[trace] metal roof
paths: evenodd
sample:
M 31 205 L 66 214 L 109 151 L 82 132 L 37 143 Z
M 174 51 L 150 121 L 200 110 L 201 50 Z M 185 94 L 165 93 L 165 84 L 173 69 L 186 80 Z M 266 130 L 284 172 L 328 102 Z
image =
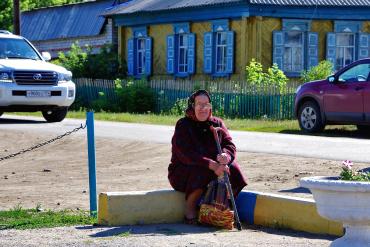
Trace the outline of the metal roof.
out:
M 370 7 L 370 0 L 250 0 L 251 5 L 252 4 L 263 4 L 274 5 L 293 6 L 363 6 Z
M 46 40 L 87 36 L 94 36 L 100 34 L 105 22 L 105 17 L 100 16 L 103 11 L 112 6 L 115 0 L 98 0 L 100 1 L 95 1 L 44 8 L 30 11 L 21 12 L 21 35 L 32 41 Z
M 112 9 L 105 12 L 104 13 L 105 16 L 120 14 L 129 14 L 141 12 L 152 12 L 164 10 L 169 10 L 200 7 L 203 6 L 220 5 L 224 4 L 225 5 L 241 2 L 245 2 L 245 0 L 132 0 L 125 3 L 116 6 Z
M 152 12 L 166 10 L 170 10 L 188 8 L 193 8 L 205 6 L 218 5 L 224 4 L 225 5 L 229 5 L 235 3 L 242 3 L 256 5 L 270 5 L 293 6 L 345 6 L 353 6 L 370 7 L 370 0 L 132 0 L 125 3 L 118 5 L 111 9 L 104 12 L 103 14 L 107 16 L 113 15 L 126 14 L 130 14 L 144 12 Z

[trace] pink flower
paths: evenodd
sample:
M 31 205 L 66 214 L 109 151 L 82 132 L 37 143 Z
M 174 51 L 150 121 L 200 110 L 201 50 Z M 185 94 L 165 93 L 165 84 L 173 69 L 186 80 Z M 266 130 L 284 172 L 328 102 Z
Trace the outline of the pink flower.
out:
M 343 169 L 351 170 L 353 165 L 352 161 L 348 160 L 346 160 L 342 162 L 342 165 Z

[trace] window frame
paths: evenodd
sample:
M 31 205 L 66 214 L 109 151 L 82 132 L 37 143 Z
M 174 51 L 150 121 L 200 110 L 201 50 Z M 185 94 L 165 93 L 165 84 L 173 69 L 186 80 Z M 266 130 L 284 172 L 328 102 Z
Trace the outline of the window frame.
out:
M 284 42 L 284 60 L 285 62 L 287 60 L 286 55 L 286 49 L 289 48 L 291 56 L 290 55 L 291 60 L 290 65 L 291 69 L 286 69 L 288 68 L 284 65 L 287 64 L 284 62 L 283 65 L 284 71 L 291 73 L 301 73 L 299 72 L 305 69 L 304 58 L 304 54 L 305 46 L 304 41 L 306 37 L 305 32 L 299 31 L 293 31 L 295 30 L 291 31 L 284 32 L 284 41 L 285 41 L 286 34 L 292 32 L 299 33 L 297 34 L 301 35 L 301 43 L 298 45 L 291 45 L 286 42 Z M 295 63 L 295 59 L 293 58 L 294 52 L 294 50 L 298 49 L 299 47 L 301 50 L 300 54 L 301 56 L 300 63 L 302 68 L 299 70 L 294 70 L 293 67 Z
M 177 70 L 179 73 L 188 73 L 188 39 L 187 34 L 185 34 L 181 33 L 183 34 L 178 34 L 177 38 L 178 40 L 178 55 L 179 53 L 177 60 L 178 67 Z M 183 56 L 181 56 L 181 54 L 183 51 Z M 183 43 L 185 43 L 184 40 L 186 40 L 186 44 Z M 182 43 L 181 41 L 182 39 Z M 184 59 L 181 59 L 182 58 Z M 181 61 L 182 60 L 184 61 Z M 182 68 L 184 69 L 181 69 Z
M 336 59 L 336 63 L 334 66 L 334 68 L 336 71 L 348 65 L 356 60 L 356 55 L 355 57 L 356 51 L 356 37 L 354 33 L 346 33 L 342 32 L 340 33 L 336 33 Z M 350 37 L 352 40 L 353 44 L 350 46 L 342 45 L 338 44 L 338 37 L 339 35 L 343 35 L 350 36 Z M 346 60 L 347 55 L 346 57 L 347 52 L 346 52 L 348 48 L 352 49 L 352 54 L 349 56 L 353 57 L 351 61 L 347 63 Z M 340 52 L 341 51 L 343 55 L 344 56 L 340 58 L 338 57 Z M 338 60 L 342 60 L 342 63 L 338 64 L 337 63 Z
M 211 32 L 204 33 L 204 50 L 203 57 L 204 55 L 203 73 L 209 74 L 213 77 L 228 77 L 234 73 L 234 57 L 235 49 L 234 40 L 235 32 L 229 29 L 229 19 L 222 19 L 220 20 L 215 20 L 211 21 L 212 27 Z M 224 69 L 221 72 L 218 68 L 218 65 L 220 65 L 218 55 L 219 49 L 218 51 L 219 46 L 223 48 L 223 54 L 221 59 L 223 60 Z M 225 33 L 225 45 L 217 45 L 218 37 L 219 33 Z
M 136 48 L 137 46 L 136 55 L 136 74 L 141 76 L 145 74 L 145 61 L 146 61 L 145 57 L 145 53 L 146 49 L 145 48 L 145 44 L 146 40 L 145 39 L 141 37 L 136 39 Z M 142 47 L 140 50 L 139 45 L 141 43 L 142 43 Z M 140 68 L 140 60 L 142 65 Z M 141 68 L 141 72 L 140 70 Z
M 222 74 L 226 73 L 226 69 L 227 63 L 226 59 L 227 55 L 227 33 L 223 31 L 219 32 L 216 32 L 215 35 L 215 73 L 222 73 Z M 222 35 L 223 36 L 224 36 L 225 43 L 223 45 L 222 43 L 220 44 L 218 43 L 219 39 L 218 37 Z M 221 55 L 221 59 L 219 55 L 218 54 L 220 48 L 222 50 Z M 223 69 L 221 70 L 217 69 L 219 68 L 220 65 Z M 221 62 L 219 61 L 220 59 L 221 61 Z
M 318 64 L 318 32 L 311 32 L 311 20 L 297 19 L 282 19 L 282 29 L 273 31 L 273 46 L 272 63 L 276 63 L 281 70 L 289 77 L 300 77 L 302 70 L 308 70 L 309 68 Z M 286 63 L 284 63 L 286 56 L 286 48 L 292 48 L 296 46 L 287 45 L 286 34 L 291 32 L 296 32 L 301 33 L 302 37 L 301 48 L 302 48 L 300 53 L 301 59 L 302 69 L 298 71 L 288 69 L 285 67 Z M 295 61 L 292 55 L 291 60 Z
M 184 23 L 179 23 L 173 24 L 173 34 L 167 35 L 167 73 L 172 74 L 176 77 L 188 77 L 195 73 L 195 48 L 196 39 L 195 34 L 190 32 L 190 23 L 186 22 Z M 181 40 L 186 40 L 186 44 L 179 45 Z M 184 56 L 182 58 L 181 56 L 182 51 Z
M 127 44 L 127 59 L 128 75 L 138 79 L 150 76 L 152 71 L 152 38 L 147 35 L 147 26 L 141 26 L 139 27 L 135 27 L 131 28 L 132 32 L 132 37 L 128 39 Z M 139 65 L 141 60 L 141 66 Z M 139 51 L 140 44 L 141 47 Z
M 362 33 L 363 25 L 363 21 L 334 21 L 334 28 L 333 32 L 327 33 L 326 40 L 326 59 L 333 63 L 334 69 L 337 71 L 349 64 L 344 61 L 343 64 L 338 64 L 338 48 L 341 48 L 338 44 L 338 35 L 342 35 L 344 34 L 353 36 L 353 41 L 352 62 L 364 58 L 368 57 L 370 53 L 369 45 L 370 33 Z M 342 58 L 345 59 L 345 56 Z

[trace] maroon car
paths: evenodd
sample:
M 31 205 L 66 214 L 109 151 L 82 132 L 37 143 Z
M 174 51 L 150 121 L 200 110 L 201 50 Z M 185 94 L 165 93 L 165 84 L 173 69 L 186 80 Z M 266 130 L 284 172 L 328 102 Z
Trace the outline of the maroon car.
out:
M 312 133 L 322 131 L 326 125 L 335 124 L 352 124 L 357 125 L 357 128 L 362 131 L 370 131 L 370 58 L 356 61 L 343 68 L 333 75 L 324 80 L 315 81 L 303 84 L 297 88 L 295 103 L 295 113 L 301 129 L 305 132 Z

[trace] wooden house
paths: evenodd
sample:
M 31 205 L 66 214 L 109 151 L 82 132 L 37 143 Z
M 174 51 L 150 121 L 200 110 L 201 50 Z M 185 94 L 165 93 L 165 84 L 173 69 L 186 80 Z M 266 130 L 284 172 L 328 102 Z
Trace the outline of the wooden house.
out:
M 128 74 L 135 77 L 146 77 L 167 79 L 180 78 L 189 78 L 197 80 L 223 78 L 239 80 L 245 78 L 245 66 L 254 58 L 266 68 L 275 63 L 291 78 L 298 77 L 302 71 L 310 68 L 322 60 L 330 60 L 334 65 L 336 70 L 360 58 L 368 57 L 370 52 L 370 4 L 368 0 L 196 0 L 132 0 L 116 6 L 110 10 L 103 13 L 106 17 L 113 19 L 118 27 L 118 50 L 127 64 Z

